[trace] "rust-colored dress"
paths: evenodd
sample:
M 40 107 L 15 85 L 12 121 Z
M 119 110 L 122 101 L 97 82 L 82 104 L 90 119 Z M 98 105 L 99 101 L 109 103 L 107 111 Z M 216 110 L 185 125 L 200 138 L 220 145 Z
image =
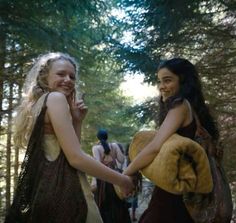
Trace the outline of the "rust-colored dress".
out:
M 184 204 L 182 197 L 182 195 L 176 195 L 168 192 L 156 186 L 154 189 L 152 197 L 148 207 L 144 212 L 141 217 L 139 221 L 139 223 L 194 223 L 194 222 L 191 218 Z M 184 127 L 179 129 L 177 132 L 179 135 L 193 139 L 195 135 L 196 129 L 197 128 L 195 119 L 193 119 L 193 121 L 188 125 Z

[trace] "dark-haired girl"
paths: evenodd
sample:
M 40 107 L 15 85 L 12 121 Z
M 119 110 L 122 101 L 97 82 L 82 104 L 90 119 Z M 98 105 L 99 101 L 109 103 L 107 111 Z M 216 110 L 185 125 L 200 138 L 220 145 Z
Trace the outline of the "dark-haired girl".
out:
M 163 62 L 160 65 L 157 72 L 157 77 L 158 87 L 161 96 L 159 101 L 160 109 L 159 115 L 160 127 L 155 137 L 137 156 L 131 163 L 123 173 L 127 175 L 132 175 L 139 170 L 150 164 L 159 152 L 162 145 L 172 134 L 177 133 L 182 136 L 193 139 L 197 130 L 196 117 L 200 122 L 200 123 L 209 133 L 214 139 L 218 139 L 218 131 L 214 121 L 205 103 L 197 70 L 194 65 L 187 60 L 182 58 L 175 58 Z M 193 222 L 185 206 L 181 195 L 172 194 L 156 186 L 153 193 L 152 198 L 147 209 L 140 218 L 139 222 L 144 223 L 191 223 Z

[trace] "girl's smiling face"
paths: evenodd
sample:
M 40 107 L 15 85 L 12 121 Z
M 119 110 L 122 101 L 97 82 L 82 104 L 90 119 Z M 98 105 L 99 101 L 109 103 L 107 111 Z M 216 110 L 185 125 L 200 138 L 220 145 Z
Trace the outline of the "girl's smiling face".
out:
M 62 93 L 65 94 L 66 97 L 70 96 L 74 91 L 75 87 L 75 67 L 68 61 L 63 59 L 59 59 L 59 60 L 54 61 L 51 65 L 47 79 L 48 84 L 48 88 L 52 91 L 57 91 Z
M 165 102 L 167 98 L 178 94 L 180 89 L 180 84 L 179 77 L 166 68 L 162 68 L 158 71 L 157 76 L 158 88 L 161 94 L 163 102 Z

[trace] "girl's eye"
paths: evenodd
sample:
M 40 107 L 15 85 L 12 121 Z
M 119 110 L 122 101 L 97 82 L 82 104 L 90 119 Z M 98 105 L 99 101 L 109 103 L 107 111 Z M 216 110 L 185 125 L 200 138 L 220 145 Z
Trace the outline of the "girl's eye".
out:
M 160 85 L 161 81 L 159 80 L 157 80 L 157 84 Z
M 73 80 L 75 80 L 76 79 L 74 75 L 70 75 L 70 79 Z
M 166 79 L 165 82 L 166 83 L 170 83 L 172 81 L 170 79 Z
M 58 76 L 63 77 L 70 76 L 68 77 L 72 80 L 75 80 L 75 75 L 71 74 L 68 74 L 68 75 L 65 73 L 57 73 Z

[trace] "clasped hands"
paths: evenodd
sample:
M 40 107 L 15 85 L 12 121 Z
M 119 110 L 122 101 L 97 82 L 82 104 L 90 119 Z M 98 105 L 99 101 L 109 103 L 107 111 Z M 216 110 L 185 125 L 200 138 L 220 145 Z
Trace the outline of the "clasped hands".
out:
M 119 187 L 118 191 L 116 187 L 116 192 L 120 198 L 120 199 L 124 199 L 130 197 L 134 195 L 134 192 L 135 194 L 137 190 L 136 186 L 137 188 L 137 180 L 136 175 L 132 176 L 129 176 L 124 174 L 124 175 L 126 178 L 126 182 L 123 187 Z

